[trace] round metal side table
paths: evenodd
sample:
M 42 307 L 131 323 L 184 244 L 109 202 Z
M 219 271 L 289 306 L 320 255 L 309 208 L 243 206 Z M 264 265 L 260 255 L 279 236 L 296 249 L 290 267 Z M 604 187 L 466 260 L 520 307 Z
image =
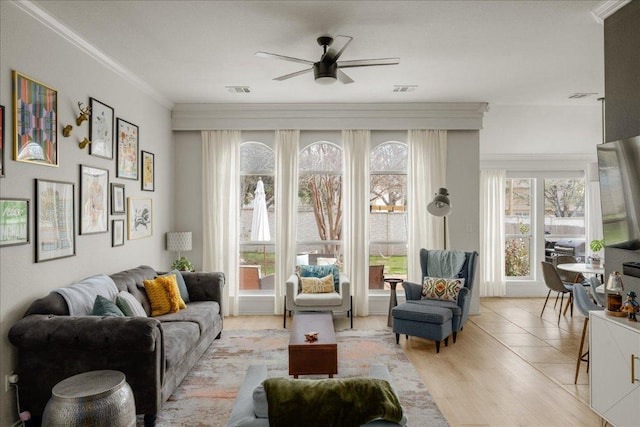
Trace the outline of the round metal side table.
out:
M 392 325 L 392 321 L 393 321 L 391 313 L 393 307 L 397 306 L 397 300 L 396 289 L 397 285 L 403 283 L 403 279 L 397 278 L 385 278 L 383 282 L 389 283 L 390 287 L 390 296 L 389 305 L 388 320 L 387 324 L 390 328 Z

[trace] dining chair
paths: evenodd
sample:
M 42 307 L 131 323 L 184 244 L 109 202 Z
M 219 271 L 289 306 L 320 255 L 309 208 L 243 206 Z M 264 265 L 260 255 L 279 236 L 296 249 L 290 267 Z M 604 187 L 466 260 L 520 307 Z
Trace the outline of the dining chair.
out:
M 598 288 L 601 284 L 598 278 L 594 276 L 589 278 L 589 283 L 591 290 L 592 297 L 599 306 L 604 307 L 605 305 L 604 297 L 598 292 L 597 291 L 597 286 Z
M 557 292 L 561 297 L 561 305 L 558 314 L 558 325 L 562 311 L 563 298 L 565 293 L 569 293 L 569 299 L 567 303 L 567 308 L 571 306 L 571 315 L 573 315 L 573 309 L 572 292 L 574 287 L 573 284 L 565 283 L 562 281 L 555 266 L 548 262 L 542 260 L 542 270 L 545 283 L 549 290 L 540 316 L 541 318 L 543 314 L 550 295 L 552 291 Z M 566 307 L 565 309 L 565 315 L 566 313 Z
M 586 279 L 582 273 L 579 273 L 567 271 L 561 269 L 557 269 L 559 275 L 563 282 L 570 283 L 586 283 Z M 558 265 L 563 264 L 578 263 L 576 257 L 569 255 L 557 255 L 554 259 L 554 264 L 557 268 Z
M 575 374 L 574 384 L 577 384 L 578 375 L 579 375 L 580 364 L 582 361 L 587 362 L 587 373 L 589 368 L 589 351 L 583 352 L 586 333 L 587 333 L 589 317 L 589 311 L 603 310 L 604 308 L 598 305 L 591 300 L 583 286 L 574 286 L 573 292 L 575 305 L 578 310 L 584 317 L 584 321 L 582 335 L 578 355 Z

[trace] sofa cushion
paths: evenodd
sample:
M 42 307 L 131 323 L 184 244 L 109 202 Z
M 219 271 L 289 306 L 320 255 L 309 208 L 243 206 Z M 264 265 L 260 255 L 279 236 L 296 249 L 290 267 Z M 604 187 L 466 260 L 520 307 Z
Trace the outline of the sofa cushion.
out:
M 117 306 L 114 302 L 110 301 L 101 295 L 97 295 L 94 304 L 92 311 L 92 315 L 98 316 L 115 317 L 124 317 L 123 313 Z
M 254 389 L 252 394 L 253 402 L 254 413 L 257 418 L 268 418 L 268 403 L 266 393 L 262 383 Z
M 430 305 L 420 304 L 414 304 L 407 302 L 397 306 L 392 309 L 392 316 L 395 318 L 420 322 L 425 323 L 442 324 L 452 319 L 452 311 L 447 308 Z
M 116 304 L 125 316 L 130 317 L 148 317 L 143 307 L 139 301 L 132 295 L 124 291 L 120 291 L 116 299 Z
M 333 276 L 334 275 L 330 274 L 326 276 L 321 278 L 313 277 L 300 277 L 301 287 L 303 293 L 326 293 L 334 291 L 334 281 Z
M 314 294 L 303 293 L 297 294 L 294 298 L 296 305 L 308 307 L 312 307 L 319 306 L 323 307 L 340 306 L 342 303 L 342 297 L 336 292 L 332 292 L 328 293 Z
M 150 301 L 152 310 L 151 315 L 156 316 L 169 313 L 174 313 L 186 307 L 185 303 L 180 296 L 176 280 L 175 275 L 159 276 L 152 280 L 144 280 L 144 286 L 148 297 Z
M 177 312 L 158 316 L 155 318 L 163 323 L 170 322 L 184 322 L 184 321 L 196 323 L 199 327 L 200 334 L 203 334 L 206 330 L 214 325 L 214 319 L 220 314 L 220 308 L 218 303 L 214 301 L 204 301 L 200 302 L 192 302 L 188 304 L 186 308 Z
M 176 275 L 176 280 L 181 297 L 185 303 L 190 302 L 189 295 L 185 281 L 180 271 L 175 269 L 161 276 Z
M 300 277 L 316 277 L 321 278 L 326 276 L 332 273 L 334 280 L 334 289 L 339 292 L 339 267 L 335 264 L 331 265 L 303 265 L 299 266 L 299 273 Z
M 457 301 L 460 290 L 464 285 L 464 279 L 454 279 L 431 277 L 424 277 L 421 295 L 421 299 L 434 299 L 448 301 Z
M 66 302 L 71 316 L 80 316 L 91 315 L 96 296 L 100 295 L 113 302 L 118 294 L 118 289 L 112 279 L 108 276 L 104 274 L 100 274 L 82 280 L 67 287 L 56 289 L 52 291 L 61 294 Z
M 187 357 L 187 353 L 191 351 L 198 340 L 200 336 L 198 323 L 186 321 L 180 322 L 161 322 L 161 328 L 163 332 L 163 337 L 165 356 L 166 369 L 169 370 L 178 365 Z

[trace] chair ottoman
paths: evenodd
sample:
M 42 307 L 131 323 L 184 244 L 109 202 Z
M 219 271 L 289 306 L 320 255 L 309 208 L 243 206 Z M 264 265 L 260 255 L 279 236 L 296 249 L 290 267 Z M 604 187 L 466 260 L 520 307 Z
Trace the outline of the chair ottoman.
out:
M 452 333 L 452 319 L 453 315 L 451 309 L 425 304 L 421 304 L 420 301 L 409 301 L 392 308 L 393 326 L 393 331 L 396 335 L 396 343 L 399 343 L 399 335 L 404 334 L 408 337 L 409 335 L 434 340 L 436 343 L 436 350 L 439 354 L 440 346 L 442 339 L 448 347 L 448 338 Z

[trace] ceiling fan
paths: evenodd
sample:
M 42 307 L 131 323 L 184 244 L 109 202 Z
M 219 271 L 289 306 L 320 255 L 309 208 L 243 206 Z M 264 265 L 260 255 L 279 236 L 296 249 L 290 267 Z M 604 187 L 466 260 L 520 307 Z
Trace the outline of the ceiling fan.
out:
M 353 83 L 355 81 L 340 69 L 347 68 L 388 65 L 394 65 L 399 64 L 399 58 L 387 58 L 338 61 L 346 48 L 354 38 L 349 36 L 337 35 L 336 38 L 345 39 L 342 46 L 339 50 L 329 47 L 334 43 L 334 38 L 330 36 L 322 36 L 317 38 L 317 42 L 323 49 L 323 53 L 319 61 L 316 62 L 304 59 L 258 51 L 255 55 L 261 57 L 278 59 L 310 65 L 311 68 L 306 69 L 274 78 L 273 80 L 280 81 L 286 80 L 313 71 L 315 80 L 318 84 L 330 84 L 338 80 L 345 84 Z

